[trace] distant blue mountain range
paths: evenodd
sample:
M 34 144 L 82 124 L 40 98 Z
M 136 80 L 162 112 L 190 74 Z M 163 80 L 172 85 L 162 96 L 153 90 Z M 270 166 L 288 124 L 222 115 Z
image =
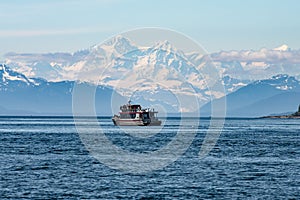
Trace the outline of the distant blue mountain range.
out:
M 80 84 L 88 90 L 93 90 L 96 86 L 95 96 L 95 106 L 97 115 L 111 115 L 118 110 L 118 106 L 122 103 L 126 103 L 128 99 L 119 94 L 111 87 L 97 86 L 87 83 L 78 83 L 71 81 L 49 82 L 43 79 L 35 78 L 28 78 L 24 75 L 14 71 L 5 65 L 0 65 L 0 115 L 72 115 L 72 93 L 75 84 Z M 300 102 L 300 82 L 292 76 L 284 75 L 278 75 L 268 79 L 253 82 L 233 92 L 222 98 L 213 100 L 214 104 L 226 98 L 226 103 L 227 117 L 255 117 L 279 113 L 292 112 L 296 110 Z M 201 108 L 201 116 L 211 116 L 211 101 Z M 112 94 L 118 103 L 111 105 L 112 99 Z M 145 105 L 152 102 L 141 99 L 141 103 Z M 81 115 L 86 115 L 83 111 Z
M 296 111 L 297 108 L 300 103 L 300 82 L 292 76 L 284 75 L 277 75 L 269 79 L 257 81 L 251 83 L 246 86 L 241 88 L 234 92 L 229 94 L 225 97 L 218 99 L 212 101 L 216 104 L 225 98 L 226 98 L 227 105 L 226 108 L 227 112 L 227 116 L 232 117 L 255 117 L 279 113 L 290 112 Z M 210 112 L 212 103 L 210 102 L 201 108 L 201 114 L 210 116 Z
M 20 73 L 15 72 L 5 65 L 0 65 L 0 114 L 3 115 L 72 115 L 72 93 L 75 82 L 73 81 L 49 82 L 43 79 L 29 78 Z M 112 88 L 102 86 L 95 86 L 87 83 L 79 83 L 88 89 L 92 90 L 96 87 L 95 96 L 95 104 L 97 115 L 110 115 L 113 113 L 111 107 L 111 99 L 112 93 L 118 99 L 122 101 L 126 101 L 122 96 L 117 93 L 116 94 Z M 83 116 L 86 113 L 82 113 Z

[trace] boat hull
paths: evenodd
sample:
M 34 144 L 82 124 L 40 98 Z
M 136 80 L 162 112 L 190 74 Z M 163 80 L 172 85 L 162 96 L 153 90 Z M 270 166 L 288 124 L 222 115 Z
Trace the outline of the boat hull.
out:
M 161 121 L 157 120 L 153 121 L 153 122 L 149 120 L 149 121 L 138 120 L 134 119 L 124 119 L 116 118 L 112 118 L 112 120 L 114 124 L 114 125 L 119 126 L 159 126 L 161 125 Z
M 146 126 L 150 123 L 145 122 L 141 120 L 127 119 L 115 119 L 113 118 L 112 120 L 115 125 L 120 126 Z

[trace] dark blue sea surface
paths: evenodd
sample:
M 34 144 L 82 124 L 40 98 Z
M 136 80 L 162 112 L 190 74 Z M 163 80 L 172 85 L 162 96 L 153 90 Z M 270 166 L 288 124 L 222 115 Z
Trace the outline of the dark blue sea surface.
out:
M 300 120 L 294 119 L 227 119 L 222 132 L 216 144 L 208 155 L 200 160 L 198 155 L 209 125 L 209 119 L 201 119 L 193 141 L 186 151 L 178 160 L 163 168 L 143 173 L 133 173 L 111 168 L 96 159 L 89 153 L 76 130 L 73 117 L 0 117 L 0 199 L 10 198 L 14 199 L 27 198 L 47 199 L 52 198 L 81 199 L 139 199 L 146 198 L 161 199 L 207 199 L 211 198 L 218 199 L 300 199 Z M 191 133 L 189 123 L 199 119 L 190 118 L 186 119 L 174 118 L 165 119 L 163 128 L 159 127 L 129 127 L 124 129 L 114 126 L 110 118 L 98 118 L 101 128 L 109 140 L 115 145 L 127 152 L 144 153 L 155 151 L 170 143 L 177 133 L 178 129 L 183 128 L 187 138 Z M 95 132 L 99 129 L 99 125 L 94 123 L 88 118 L 81 118 L 79 126 L 88 132 Z M 129 134 L 129 132 L 142 133 L 157 130 L 157 134 L 141 137 Z M 106 156 L 113 158 L 113 154 L 106 152 Z

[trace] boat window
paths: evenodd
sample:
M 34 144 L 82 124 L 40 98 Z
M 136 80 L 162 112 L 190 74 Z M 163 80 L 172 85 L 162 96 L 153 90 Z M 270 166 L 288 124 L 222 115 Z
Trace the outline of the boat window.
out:
M 127 113 L 125 114 L 126 113 L 122 114 L 124 113 L 120 114 L 120 117 L 125 119 L 130 117 L 129 116 Z
M 136 114 L 130 114 L 131 119 L 132 118 L 136 118 Z

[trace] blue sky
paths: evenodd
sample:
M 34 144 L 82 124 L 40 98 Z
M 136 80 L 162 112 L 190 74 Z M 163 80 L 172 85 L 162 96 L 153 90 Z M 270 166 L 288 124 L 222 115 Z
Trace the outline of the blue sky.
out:
M 147 1 L 129 0 L 125 1 L 117 0 L 50 0 L 46 1 L 34 0 L 10 0 L 0 2 L 0 56 L 8 52 L 26 53 L 63 52 L 72 52 L 89 47 L 103 41 L 116 34 L 133 29 L 145 27 L 158 27 L 170 29 L 183 33 L 200 43 L 210 52 L 237 49 L 259 49 L 263 47 L 273 48 L 282 44 L 287 44 L 293 49 L 300 49 L 300 1 L 294 0 L 281 1 L 277 0 L 253 0 L 249 1 L 235 0 L 202 0 L 188 1 L 155 0 Z

